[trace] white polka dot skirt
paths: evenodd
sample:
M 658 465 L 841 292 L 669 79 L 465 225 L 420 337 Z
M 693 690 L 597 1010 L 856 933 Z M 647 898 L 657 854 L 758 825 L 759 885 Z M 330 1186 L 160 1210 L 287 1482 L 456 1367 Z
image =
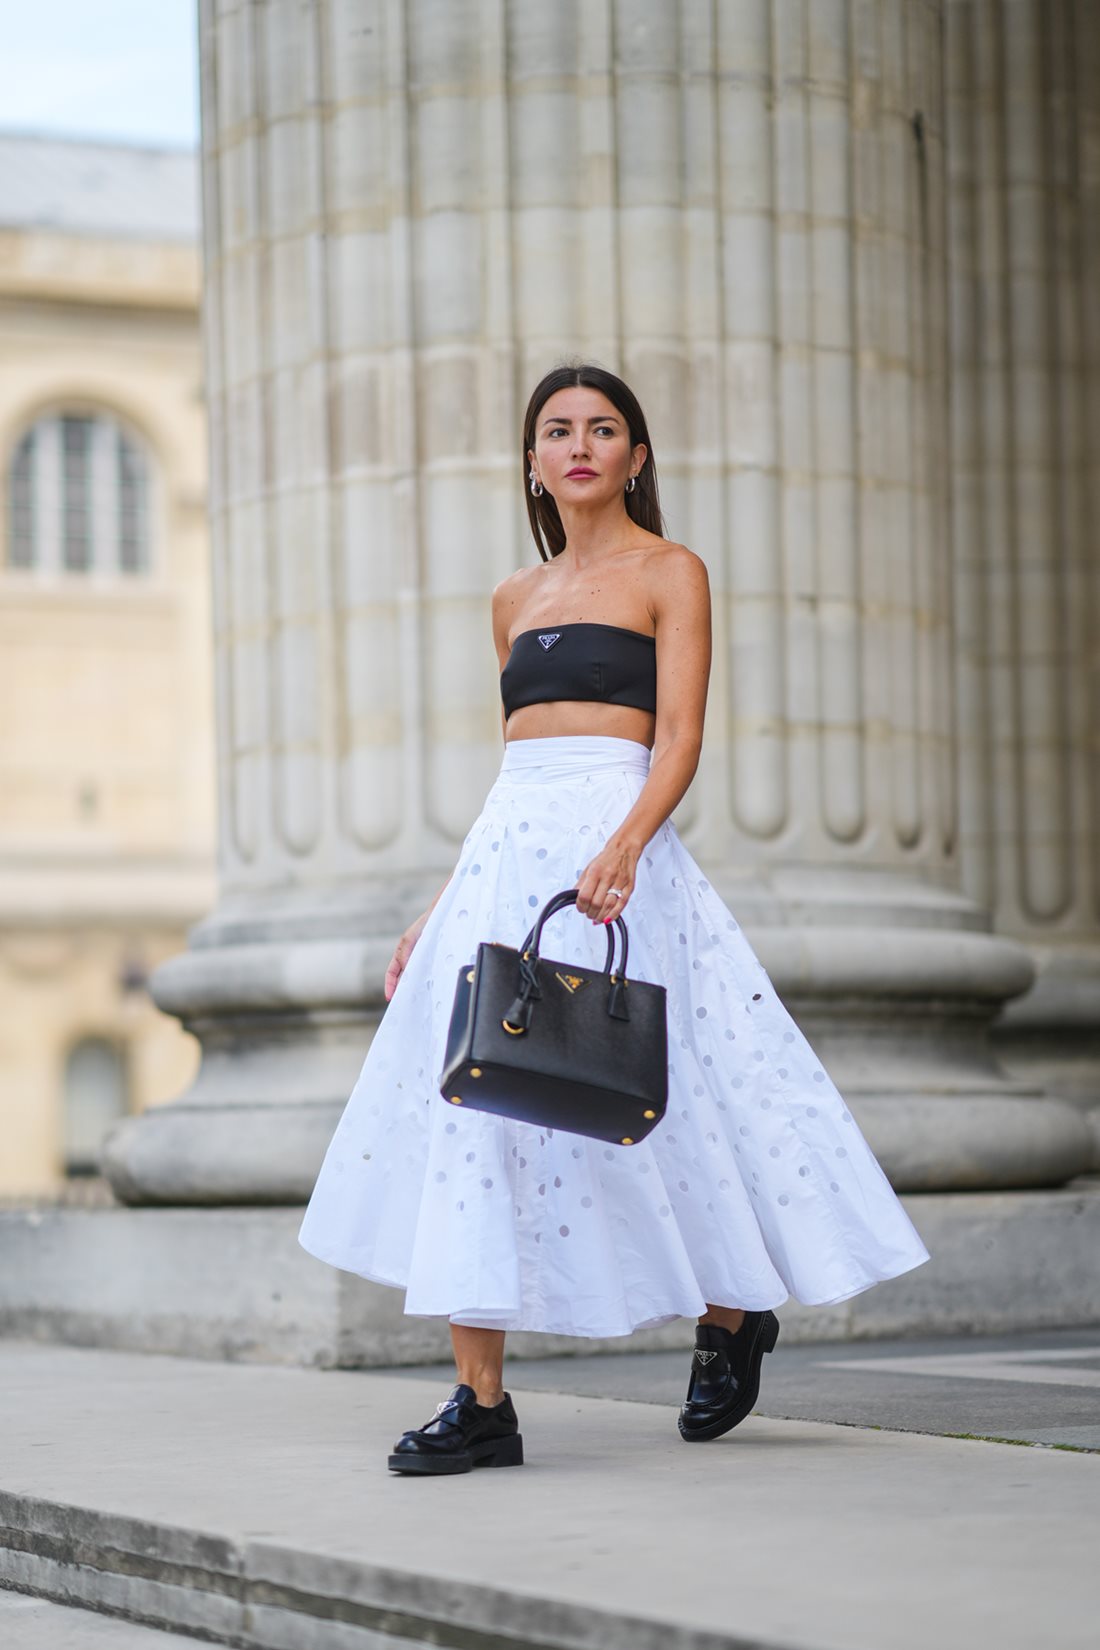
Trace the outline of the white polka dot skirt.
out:
M 405 1312 L 477 1326 L 603 1338 L 703 1313 L 706 1303 L 761 1311 L 793 1297 L 805 1304 L 834 1304 L 922 1264 L 930 1256 L 839 1092 L 783 1004 L 742 931 L 668 820 L 645 846 L 626 908 L 630 976 L 666 985 L 670 1103 L 662 1125 L 629 1148 L 449 1106 L 438 1088 L 456 979 L 483 939 L 519 946 L 549 896 L 576 885 L 585 866 L 620 824 L 644 786 L 651 754 L 643 744 L 615 737 L 583 735 L 513 741 L 506 746 L 501 770 L 387 1005 L 323 1162 L 298 1234 L 304 1249 L 329 1264 L 406 1291 Z M 539 949 L 547 959 L 604 967 L 607 930 L 569 908 L 548 920 Z

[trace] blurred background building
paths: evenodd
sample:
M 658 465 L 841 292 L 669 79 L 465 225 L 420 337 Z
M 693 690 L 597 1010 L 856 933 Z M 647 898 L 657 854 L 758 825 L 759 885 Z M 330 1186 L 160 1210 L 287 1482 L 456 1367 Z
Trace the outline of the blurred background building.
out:
M 104 1135 L 118 1119 L 181 1091 L 197 1067 L 197 1046 L 175 1021 L 155 1009 L 144 986 L 152 967 L 184 946 L 188 928 L 214 896 L 214 791 L 205 427 L 199 333 L 200 256 L 197 163 L 192 153 L 16 134 L 0 133 L 0 460 L 3 490 L 0 565 L 0 1089 L 3 1100 L 0 1196 L 57 1193 L 66 1179 L 94 1173 Z

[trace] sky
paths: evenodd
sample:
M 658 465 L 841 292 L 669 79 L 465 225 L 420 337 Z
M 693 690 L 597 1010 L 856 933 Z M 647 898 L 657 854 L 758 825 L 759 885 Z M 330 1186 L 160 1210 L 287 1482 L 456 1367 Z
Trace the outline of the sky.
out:
M 196 20 L 197 0 L 0 0 L 0 129 L 173 147 L 192 147 L 198 143 L 198 109 Z

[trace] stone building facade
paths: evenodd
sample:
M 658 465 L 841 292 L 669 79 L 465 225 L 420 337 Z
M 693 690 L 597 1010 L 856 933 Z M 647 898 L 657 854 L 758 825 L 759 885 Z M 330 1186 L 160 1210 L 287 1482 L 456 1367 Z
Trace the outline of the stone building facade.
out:
M 205 431 L 200 341 L 197 170 L 194 156 L 6 134 L 0 137 L 0 637 L 4 683 L 0 719 L 0 1068 L 4 1123 L 0 1197 L 54 1194 L 67 1177 L 96 1169 L 103 1136 L 117 1121 L 186 1089 L 198 1064 L 194 1039 L 154 1007 L 144 986 L 152 969 L 186 945 L 187 930 L 214 898 L 214 786 Z

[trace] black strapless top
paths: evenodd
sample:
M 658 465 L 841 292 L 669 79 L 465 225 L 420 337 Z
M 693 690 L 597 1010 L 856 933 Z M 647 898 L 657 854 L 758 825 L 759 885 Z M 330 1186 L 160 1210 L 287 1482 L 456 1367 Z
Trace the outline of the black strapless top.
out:
M 523 631 L 517 636 L 499 680 L 506 718 L 517 708 L 553 700 L 588 700 L 630 706 L 652 712 L 656 711 L 656 638 L 627 628 L 595 622 L 578 622 Z

